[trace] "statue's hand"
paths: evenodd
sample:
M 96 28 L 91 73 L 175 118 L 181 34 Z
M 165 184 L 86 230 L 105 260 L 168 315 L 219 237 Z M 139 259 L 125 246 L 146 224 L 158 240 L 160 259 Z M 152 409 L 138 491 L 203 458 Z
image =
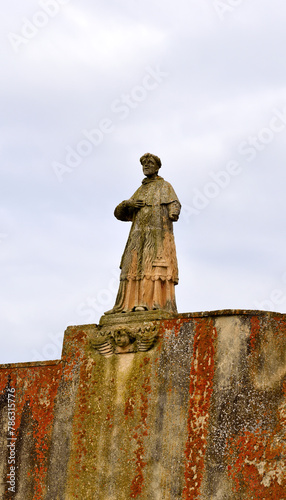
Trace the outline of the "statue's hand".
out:
M 145 204 L 143 200 L 131 200 L 131 199 L 127 201 L 128 207 L 133 208 L 142 208 Z
M 175 213 L 170 213 L 170 214 L 169 216 L 170 220 L 174 221 L 178 221 L 179 217 L 179 214 Z
M 174 201 L 168 205 L 169 218 L 170 220 L 175 222 L 178 221 L 180 212 L 181 206 L 179 202 L 175 200 L 176 201 Z

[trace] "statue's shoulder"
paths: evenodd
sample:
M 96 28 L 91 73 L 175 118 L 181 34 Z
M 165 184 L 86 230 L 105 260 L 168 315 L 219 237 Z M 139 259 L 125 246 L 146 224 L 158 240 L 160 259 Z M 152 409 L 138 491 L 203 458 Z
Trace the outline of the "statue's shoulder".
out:
M 162 177 L 158 176 L 158 183 L 159 181 L 161 185 L 167 188 L 169 188 L 173 189 L 172 185 Z
M 158 175 L 156 181 L 163 184 L 167 183 L 163 177 L 159 176 Z
M 161 189 L 168 190 L 173 189 L 172 185 L 167 181 L 163 178 L 161 177 L 157 179 L 157 183 L 155 184 L 159 185 Z
M 162 178 L 160 179 L 161 185 L 160 183 L 161 199 L 161 203 L 170 203 L 174 201 L 178 201 L 179 202 L 178 198 L 172 185 L 167 181 L 166 181 Z
M 162 185 L 166 188 L 170 188 L 173 189 L 171 183 L 170 183 L 164 179 L 162 178 L 161 177 L 161 181 Z

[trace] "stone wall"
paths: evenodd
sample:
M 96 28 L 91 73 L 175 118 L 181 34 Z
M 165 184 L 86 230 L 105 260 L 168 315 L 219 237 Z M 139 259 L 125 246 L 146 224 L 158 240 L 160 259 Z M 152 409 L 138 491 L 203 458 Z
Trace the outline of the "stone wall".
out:
M 151 350 L 105 356 L 99 353 L 91 340 L 99 329 L 94 325 L 69 327 L 65 334 L 62 359 L 58 361 L 5 365 L 0 366 L 0 436 L 2 445 L 0 449 L 0 498 L 23 500 L 57 500 L 68 499 L 124 500 L 131 498 L 154 500 L 246 500 L 286 500 L 286 315 L 253 311 L 219 311 L 211 313 L 183 314 L 167 319 L 150 321 L 148 326 L 157 328 L 158 336 Z

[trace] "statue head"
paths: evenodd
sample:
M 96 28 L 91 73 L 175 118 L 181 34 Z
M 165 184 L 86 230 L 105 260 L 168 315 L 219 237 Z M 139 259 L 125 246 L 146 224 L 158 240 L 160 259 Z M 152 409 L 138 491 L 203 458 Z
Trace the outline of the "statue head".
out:
M 123 348 L 127 347 L 131 342 L 130 343 L 130 338 L 127 333 L 124 330 L 122 331 L 119 330 L 115 332 L 114 337 L 115 344 L 120 347 Z
M 160 158 L 155 155 L 149 153 L 145 153 L 140 159 L 140 161 L 143 167 L 143 173 L 148 177 L 150 177 L 154 175 L 157 175 L 159 168 L 161 168 L 161 162 Z

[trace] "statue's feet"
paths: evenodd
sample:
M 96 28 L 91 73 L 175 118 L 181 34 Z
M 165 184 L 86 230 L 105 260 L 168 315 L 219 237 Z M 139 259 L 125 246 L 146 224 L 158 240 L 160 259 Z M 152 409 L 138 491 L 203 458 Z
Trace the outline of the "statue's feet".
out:
M 135 307 L 131 310 L 122 309 L 118 307 L 115 306 L 114 308 L 110 310 L 105 312 L 104 314 L 107 315 L 120 313 L 124 314 L 123 313 L 137 312 L 141 312 L 148 311 L 148 307 L 146 306 L 137 306 Z
M 119 308 L 114 307 L 114 308 L 110 310 L 105 312 L 104 315 L 116 314 L 121 313 L 126 313 L 130 312 L 130 311 L 123 309 L 123 310 Z

